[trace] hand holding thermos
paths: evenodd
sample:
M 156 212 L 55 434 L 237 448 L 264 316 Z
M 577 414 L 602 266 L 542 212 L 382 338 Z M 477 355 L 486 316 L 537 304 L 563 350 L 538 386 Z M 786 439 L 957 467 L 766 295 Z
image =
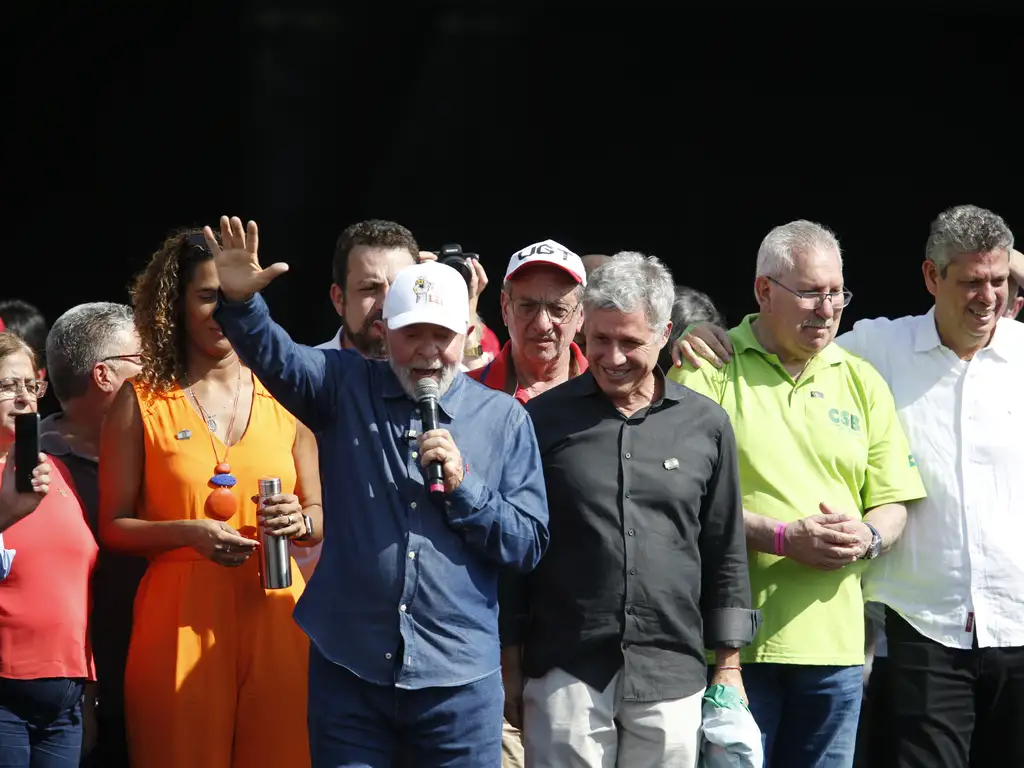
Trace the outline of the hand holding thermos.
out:
M 265 525 L 269 533 L 285 539 L 301 538 L 306 535 L 307 529 L 302 512 L 302 508 L 297 495 L 278 493 L 266 498 L 259 510 L 260 526 Z M 254 496 L 253 501 L 259 505 L 261 496 Z
M 296 495 L 281 493 L 281 482 L 279 478 L 266 477 L 259 480 L 259 493 L 255 500 L 259 508 L 260 576 L 263 589 L 283 589 L 291 586 L 291 560 L 288 547 L 289 538 L 301 539 L 311 534 L 308 518 L 303 515 L 301 503 Z

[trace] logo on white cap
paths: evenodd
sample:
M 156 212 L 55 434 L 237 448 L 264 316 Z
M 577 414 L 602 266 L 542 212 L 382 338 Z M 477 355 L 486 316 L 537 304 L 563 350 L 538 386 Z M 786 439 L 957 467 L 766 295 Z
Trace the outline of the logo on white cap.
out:
M 439 325 L 458 333 L 466 333 L 468 329 L 468 290 L 464 279 L 454 268 L 434 262 L 428 262 L 407 267 L 399 271 L 385 298 L 382 315 L 390 330 L 395 330 L 412 324 L 423 323 Z
M 556 241 L 550 239 L 528 246 L 518 251 L 511 257 L 505 277 L 506 281 L 520 269 L 531 264 L 543 263 L 558 267 L 565 271 L 578 283 L 586 286 L 586 272 L 581 259 L 578 255 Z

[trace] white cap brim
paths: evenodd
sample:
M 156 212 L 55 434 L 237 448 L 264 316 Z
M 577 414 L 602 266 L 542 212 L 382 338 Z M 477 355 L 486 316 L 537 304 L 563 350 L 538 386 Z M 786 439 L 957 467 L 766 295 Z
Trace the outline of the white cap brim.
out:
M 586 280 L 585 275 L 581 275 L 570 268 L 556 261 L 544 259 L 535 259 L 537 260 L 526 261 L 516 264 L 513 269 L 507 272 L 505 278 L 507 280 L 523 270 L 532 267 L 550 267 L 558 269 L 570 276 L 577 284 L 585 285 Z
M 468 330 L 468 318 L 463 318 L 459 320 L 444 316 L 440 313 L 427 310 L 414 310 L 399 314 L 387 320 L 387 325 L 390 330 L 396 330 L 415 324 L 430 324 L 446 328 L 457 334 L 466 334 Z

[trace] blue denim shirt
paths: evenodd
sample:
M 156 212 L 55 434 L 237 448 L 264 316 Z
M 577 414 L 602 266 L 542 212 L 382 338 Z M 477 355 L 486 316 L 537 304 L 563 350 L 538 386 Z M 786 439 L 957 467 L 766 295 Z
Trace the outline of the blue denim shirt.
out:
M 354 351 L 313 349 L 296 343 L 270 317 L 264 300 L 258 295 L 243 304 L 220 300 L 214 316 L 239 355 L 280 403 L 318 435 L 326 539 L 320 561 L 295 610 L 295 619 L 325 657 L 372 683 L 410 689 L 462 685 L 499 670 L 497 580 L 502 565 L 529 572 L 538 563 L 548 544 L 548 509 L 538 445 L 530 416 L 511 396 L 481 386 L 460 373 L 440 401 L 440 425 L 450 431 L 466 466 L 465 480 L 442 504 L 432 500 L 425 487 L 414 437 L 423 431 L 417 405 L 405 392 L 387 362 L 367 360 Z

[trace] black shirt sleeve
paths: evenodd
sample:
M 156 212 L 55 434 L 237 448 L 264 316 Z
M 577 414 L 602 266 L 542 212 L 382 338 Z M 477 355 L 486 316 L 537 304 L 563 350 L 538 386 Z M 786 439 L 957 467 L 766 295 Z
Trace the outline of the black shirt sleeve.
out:
M 704 643 L 707 648 L 738 648 L 750 643 L 759 623 L 759 613 L 749 610 L 751 600 L 736 441 L 730 421 L 723 411 L 718 443 L 718 459 L 701 505 L 699 546 L 702 575 L 702 589 L 700 605 L 704 629 Z

